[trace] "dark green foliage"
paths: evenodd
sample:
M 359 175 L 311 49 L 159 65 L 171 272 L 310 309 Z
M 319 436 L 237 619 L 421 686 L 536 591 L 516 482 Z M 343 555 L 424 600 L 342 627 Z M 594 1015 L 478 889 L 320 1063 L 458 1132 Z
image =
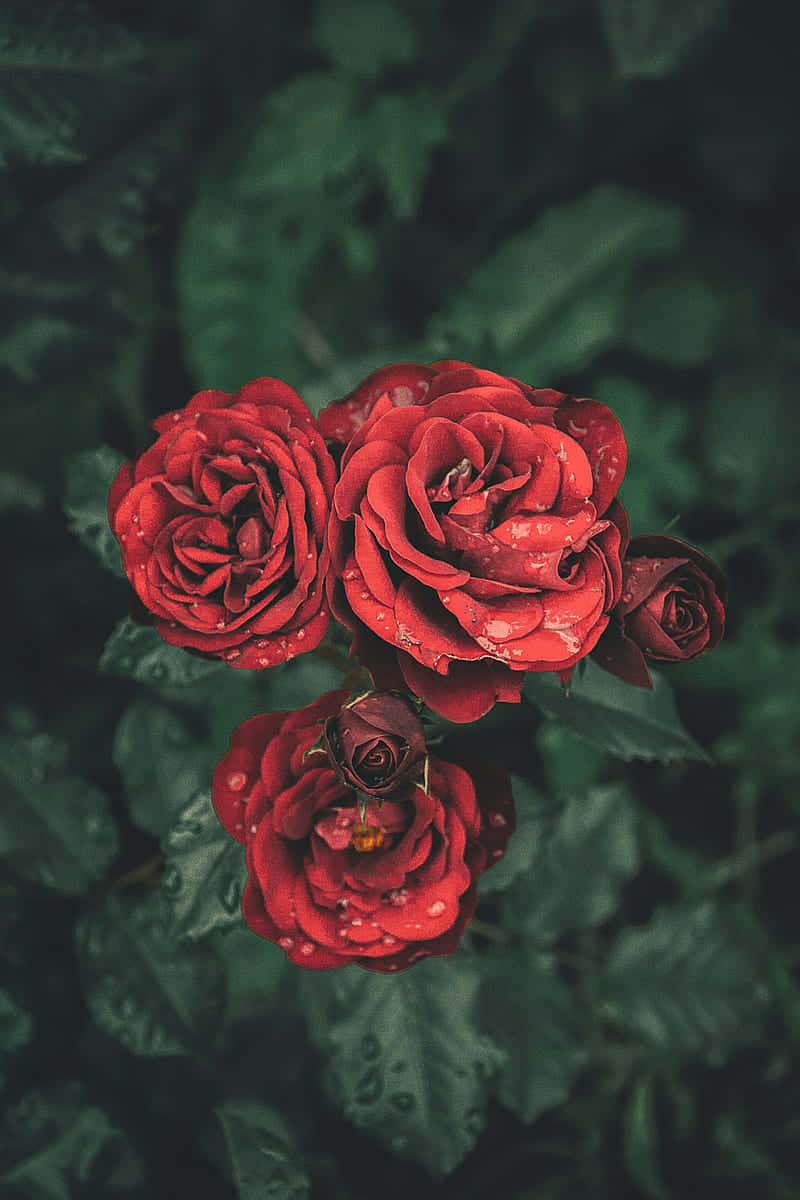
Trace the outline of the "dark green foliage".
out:
M 797 529 L 798 228 L 795 46 L 780 5 L 720 0 L 508 0 L 481 8 L 417 0 L 313 0 L 308 5 L 8 2 L 0 22 L 0 371 L 3 377 L 0 495 L 5 570 L 3 739 L 0 748 L 0 1192 L 5 1200 L 319 1198 L 573 1200 L 795 1199 L 800 1025 L 796 904 L 800 757 Z M 386 362 L 460 357 L 531 382 L 601 399 L 620 416 L 630 449 L 622 495 L 635 534 L 670 532 L 707 550 L 730 575 L 727 639 L 709 656 L 654 675 L 653 692 L 628 687 L 587 661 L 565 692 L 553 674 L 528 676 L 522 705 L 502 704 L 472 728 L 430 721 L 438 755 L 478 754 L 512 769 L 518 826 L 505 855 L 480 881 L 478 910 L 455 958 L 424 961 L 397 975 L 302 971 L 240 920 L 245 853 L 218 825 L 210 799 L 210 775 L 237 724 L 260 711 L 296 709 L 348 678 L 347 643 L 332 623 L 330 656 L 305 655 L 269 672 L 236 671 L 172 647 L 131 618 L 105 505 L 116 467 L 151 442 L 150 420 L 207 386 L 232 390 L 259 374 L 284 377 L 316 412 Z
M 707 756 L 681 725 L 670 686 L 658 672 L 652 671 L 653 689 L 633 688 L 586 659 L 576 669 L 567 689 L 563 689 L 554 673 L 529 674 L 524 685 L 526 696 L 541 708 L 546 716 L 556 719 L 599 750 L 611 753 L 629 761 L 633 759 L 657 759 L 666 762 L 682 759 L 707 760 Z
M 266 1195 L 272 1200 L 306 1200 L 310 1193 L 308 1177 L 297 1161 L 297 1156 L 291 1145 L 291 1133 L 285 1121 L 279 1113 L 255 1099 L 229 1099 L 214 1110 L 222 1127 L 236 1188 L 241 1200 L 257 1200 Z
M 477 1027 L 475 1013 L 480 977 L 475 962 L 430 960 L 398 976 L 373 975 L 353 967 L 302 982 L 309 1033 L 317 1040 L 327 1061 L 326 1085 L 332 1101 L 360 1128 L 371 1132 L 388 1152 L 422 1164 L 437 1178 L 451 1171 L 471 1148 L 484 1124 L 488 1083 L 506 1057 Z
M 118 836 L 107 796 L 85 780 L 69 773 L 66 764 L 66 746 L 46 734 L 37 732 L 3 737 L 0 741 L 0 771 L 4 800 L 0 816 L 0 842 L 3 858 L 14 874 L 65 895 L 80 894 L 105 874 L 118 852 Z

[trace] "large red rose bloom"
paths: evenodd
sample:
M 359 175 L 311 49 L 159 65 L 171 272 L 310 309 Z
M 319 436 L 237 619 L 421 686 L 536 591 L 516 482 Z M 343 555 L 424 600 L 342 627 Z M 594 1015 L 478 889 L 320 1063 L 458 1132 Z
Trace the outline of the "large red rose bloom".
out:
M 157 632 L 169 643 L 222 657 L 231 667 L 266 668 L 313 647 L 323 638 L 328 619 L 323 583 L 328 564 L 324 536 L 335 475 L 334 464 L 306 406 L 292 389 L 277 379 L 260 378 L 229 394 L 211 389 L 199 393 L 182 409 L 162 416 L 153 425 L 160 437 L 135 462 L 123 464 L 111 488 L 108 519 L 121 547 L 125 571 L 141 603 L 154 615 Z
M 243 917 L 254 931 L 281 946 L 292 961 L 307 968 L 326 969 L 355 962 L 371 970 L 391 973 L 426 957 L 453 953 L 476 905 L 478 876 L 500 858 L 515 824 L 508 776 L 495 768 L 473 764 L 470 770 L 430 757 L 428 792 L 418 785 L 400 801 L 370 799 L 365 822 L 383 831 L 381 844 L 365 852 L 356 848 L 359 817 L 356 792 L 341 782 L 320 742 L 321 723 L 338 713 L 349 693 L 337 690 L 295 713 L 274 713 L 253 717 L 234 730 L 228 751 L 213 773 L 213 801 L 221 822 L 232 836 L 245 845 L 249 877 L 243 897 Z
M 346 433 L 343 422 L 350 415 L 351 427 L 335 492 L 328 532 L 332 568 L 327 585 L 333 615 L 354 632 L 353 650 L 381 688 L 409 688 L 450 721 L 473 722 L 499 700 L 518 701 L 524 671 L 567 671 L 594 648 L 620 595 L 621 563 L 628 530 L 623 507 L 614 499 L 626 467 L 626 446 L 619 422 L 606 407 L 457 363 L 442 363 L 426 369 L 402 363 L 403 405 L 396 404 L 396 391 L 375 396 L 374 376 L 353 393 L 348 406 L 331 405 L 336 421 L 322 413 L 320 426 Z M 416 378 L 421 399 L 408 403 Z

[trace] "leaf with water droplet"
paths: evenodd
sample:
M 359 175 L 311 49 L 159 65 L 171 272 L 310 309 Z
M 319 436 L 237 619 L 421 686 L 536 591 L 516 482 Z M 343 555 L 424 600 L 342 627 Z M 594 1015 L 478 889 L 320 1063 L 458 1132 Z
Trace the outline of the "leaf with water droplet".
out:
M 66 463 L 66 484 L 63 504 L 70 529 L 107 569 L 120 577 L 124 577 L 119 545 L 109 525 L 107 513 L 108 492 L 125 456 L 104 445 L 95 449 L 82 451 L 72 456 Z
M 81 916 L 76 927 L 76 947 L 86 1001 L 98 1025 L 134 1053 L 145 1056 L 183 1054 L 205 1049 L 215 1036 L 224 1007 L 224 974 L 219 957 L 212 947 L 176 944 L 167 934 L 159 917 L 159 897 L 152 894 L 143 899 L 110 895 L 102 905 Z M 103 936 L 95 936 L 99 926 Z
M 246 878 L 246 869 L 243 848 L 221 826 L 207 792 L 200 792 L 192 799 L 181 813 L 178 821 L 162 841 L 167 861 L 165 877 L 179 880 L 179 886 L 174 884 L 164 889 L 165 913 L 172 937 L 193 940 L 204 937 L 214 930 L 238 926 L 242 921 L 240 909 L 241 896 Z
M 6 859 L 13 870 L 25 878 L 66 895 L 79 895 L 105 875 L 118 851 L 118 835 L 108 799 L 102 792 L 82 779 L 67 773 L 65 766 L 66 748 L 44 733 L 0 738 L 0 778 L 5 794 L 0 816 L 0 856 Z
M 530 1124 L 541 1113 L 562 1103 L 568 1098 L 577 1074 L 587 1059 L 586 1036 L 569 990 L 560 979 L 551 958 L 527 947 L 494 952 L 481 956 L 480 964 L 483 980 L 481 988 L 481 1007 L 498 1043 L 507 1053 L 506 1061 L 495 1080 L 494 1090 L 499 1099 L 523 1121 Z
M 548 817 L 543 812 L 531 868 L 518 876 L 501 901 L 506 926 L 547 942 L 567 931 L 593 926 L 607 919 L 616 909 L 623 884 L 635 875 L 640 861 L 635 813 L 629 794 L 623 785 L 612 784 L 595 787 L 569 797 L 563 806 L 555 806 Z
M 290 1128 L 282 1115 L 255 1099 L 236 1098 L 225 1101 L 214 1109 L 222 1127 L 226 1145 L 229 1171 L 235 1183 L 240 1200 L 262 1200 L 266 1195 L 273 1200 L 305 1200 L 310 1194 L 310 1182 L 300 1163 Z
M 399 975 L 376 975 L 353 967 L 302 978 L 301 996 L 310 1032 L 326 1058 L 326 1090 L 351 1121 L 374 1136 L 391 1151 L 422 1165 L 436 1177 L 453 1170 L 474 1144 L 484 1121 L 489 1081 L 504 1061 L 504 1053 L 476 1027 L 475 1012 L 479 975 L 475 961 L 436 958 Z M 403 1063 L 404 1073 L 391 1087 L 383 1087 L 373 1100 L 364 1099 L 361 1089 L 365 1076 L 364 1041 L 373 1037 L 379 1054 L 368 1063 L 385 1080 L 392 1064 Z M 481 1063 L 483 1079 L 474 1068 Z M 464 1064 L 473 1068 L 464 1075 Z
M 211 677 L 222 673 L 226 669 L 220 660 L 200 658 L 163 641 L 153 627 L 135 624 L 129 616 L 118 624 L 106 643 L 99 663 L 101 672 L 120 677 L 130 678 L 161 691 L 165 695 L 197 703 L 197 695 L 188 691 Z
M 207 786 L 215 764 L 211 752 L 187 720 L 168 707 L 147 698 L 133 701 L 124 714 L 115 733 L 113 752 L 114 761 L 122 774 L 129 812 L 135 824 L 158 837 L 164 837 L 192 796 Z

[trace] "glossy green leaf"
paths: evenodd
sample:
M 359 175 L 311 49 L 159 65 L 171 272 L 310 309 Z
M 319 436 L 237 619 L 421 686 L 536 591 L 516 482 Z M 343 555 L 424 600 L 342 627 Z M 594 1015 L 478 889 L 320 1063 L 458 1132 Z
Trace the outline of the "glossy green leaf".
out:
M 207 1051 L 214 1040 L 225 1005 L 223 967 L 214 951 L 206 945 L 180 945 L 169 936 L 157 895 L 120 898 L 112 894 L 99 906 L 81 916 L 76 927 L 76 946 L 86 1002 L 97 1025 L 133 1053 L 148 1058 Z
M 105 445 L 76 454 L 67 462 L 64 507 L 70 529 L 107 569 L 120 576 L 124 575 L 118 543 L 108 523 L 107 508 L 109 489 L 124 459 L 123 455 Z
M 91 1102 L 82 1083 L 75 1079 L 33 1088 L 7 1110 L 0 1126 L 0 1185 L 3 1195 L 41 1200 L 75 1200 L 91 1187 L 93 1194 L 116 1194 L 118 1182 L 127 1187 L 144 1184 L 143 1165 L 121 1131 L 101 1108 Z
M 13 870 L 26 879 L 67 895 L 80 894 L 105 875 L 118 851 L 118 835 L 108 799 L 98 788 L 66 772 L 64 746 L 46 734 L 39 733 L 29 736 L 0 738 L 0 772 L 6 800 L 0 811 L 0 857 L 6 859 Z
M 659 1056 L 674 1062 L 698 1054 L 714 1064 L 722 1063 L 733 1048 L 757 1039 L 761 1030 L 767 995 L 757 958 L 725 910 L 711 901 L 658 909 L 647 926 L 623 930 L 618 937 L 604 972 L 595 978 L 596 1000 L 604 1018 L 636 1035 Z
M 222 1127 L 234 1181 L 240 1200 L 303 1200 L 310 1195 L 310 1180 L 300 1163 L 287 1122 L 277 1111 L 254 1099 L 237 1098 L 224 1101 L 214 1111 Z
M 188 802 L 162 842 L 167 862 L 161 885 L 169 934 L 177 939 L 195 941 L 215 930 L 238 926 L 241 922 L 241 896 L 247 876 L 243 847 L 228 834 L 218 820 L 208 791 L 201 791 Z
M 587 1060 L 586 1033 L 579 1018 L 572 995 L 559 977 L 552 958 L 528 947 L 484 956 L 481 960 L 484 1025 L 507 1057 L 493 1085 L 497 1097 L 526 1124 L 532 1122 L 543 1112 L 564 1103 L 568 1098 L 577 1075 Z
M 130 678 L 170 695 L 184 695 L 191 703 L 193 686 L 227 669 L 221 661 L 198 657 L 183 649 L 165 643 L 151 626 L 138 625 L 129 616 L 118 623 L 106 643 L 99 663 L 101 672 L 123 678 Z
M 652 670 L 653 690 L 632 686 L 605 671 L 590 660 L 585 658 L 570 680 L 569 693 L 565 694 L 557 675 L 553 672 L 529 673 L 523 686 L 525 696 L 539 707 L 546 716 L 553 718 L 598 749 L 629 761 L 633 759 L 659 760 L 665 762 L 687 759 L 709 762 L 708 755 L 684 729 L 677 712 L 671 687 L 664 677 Z
M 658 1130 L 655 1107 L 654 1083 L 651 1077 L 643 1077 L 635 1082 L 627 1103 L 624 1116 L 624 1139 L 623 1146 L 625 1161 L 631 1176 L 644 1194 L 652 1200 L 665 1200 L 669 1193 L 661 1174 L 659 1162 Z
M 550 941 L 567 931 L 600 924 L 616 911 L 622 885 L 635 874 L 640 863 L 634 811 L 624 785 L 610 784 L 572 795 L 540 836 L 537 852 L 529 871 L 520 876 L 504 898 L 503 911 L 508 925 L 542 942 Z
M 674 70 L 695 43 L 699 42 L 714 24 L 718 22 L 726 6 L 726 0 L 673 0 L 668 6 L 657 0 L 598 0 L 605 33 L 618 74 L 624 78 L 664 76 Z
M 622 327 L 627 292 L 637 270 L 651 259 L 674 251 L 683 239 L 685 222 L 679 210 L 631 191 L 603 184 L 576 201 L 548 210 L 531 229 L 508 238 L 494 256 L 478 268 L 457 292 L 457 299 L 432 323 L 431 334 L 435 344 L 477 346 L 489 335 L 500 352 L 508 356 L 514 372 L 523 378 L 552 377 L 554 372 L 578 368 L 614 341 Z
M 304 979 L 302 994 L 310 1031 L 327 1060 L 326 1087 L 332 1102 L 349 1120 L 378 1140 L 389 1153 L 421 1165 L 438 1178 L 453 1170 L 470 1150 L 484 1125 L 488 1082 L 504 1061 L 503 1053 L 475 1025 L 479 976 L 476 964 L 462 959 L 433 959 L 396 975 L 378 975 L 352 967 Z
M 116 730 L 113 748 L 113 758 L 122 775 L 129 812 L 134 823 L 158 837 L 165 835 L 189 800 L 201 789 L 208 787 L 215 762 L 206 744 L 184 718 L 171 709 L 149 698 L 135 700 L 126 710 Z

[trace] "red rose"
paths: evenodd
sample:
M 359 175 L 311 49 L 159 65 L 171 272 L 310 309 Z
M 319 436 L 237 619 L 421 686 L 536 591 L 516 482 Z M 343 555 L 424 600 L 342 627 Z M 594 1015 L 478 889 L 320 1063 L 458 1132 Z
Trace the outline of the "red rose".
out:
M 109 521 L 121 547 L 125 571 L 141 602 L 155 617 L 157 631 L 169 643 L 219 656 L 234 667 L 265 668 L 314 647 L 323 637 L 328 620 L 323 583 L 328 563 L 324 535 L 336 470 L 306 406 L 292 389 L 278 379 L 260 378 L 231 394 L 209 389 L 196 394 L 183 409 L 159 417 L 153 424 L 160 437 L 135 462 L 122 465 L 109 495 Z
M 377 799 L 388 797 L 400 788 L 413 786 L 413 782 L 421 778 L 427 750 L 423 726 L 411 701 L 404 696 L 387 692 L 370 692 L 344 706 L 324 723 L 324 745 L 341 782 Z
M 717 645 L 723 635 L 727 586 L 721 571 L 707 556 L 693 546 L 668 536 L 653 535 L 632 539 L 623 566 L 622 596 L 614 614 L 615 618 L 593 653 L 593 658 L 603 667 L 628 682 L 640 686 L 653 686 L 645 659 L 664 662 L 688 660 Z
M 539 389 L 464 364 L 440 364 L 421 403 L 398 408 L 387 393 L 371 400 L 369 417 L 351 436 L 344 454 L 329 525 L 332 570 L 327 583 L 333 614 L 355 633 L 353 650 L 382 689 L 410 689 L 445 718 L 460 722 L 476 720 L 499 700 L 518 701 L 523 671 L 567 670 L 595 646 L 620 595 L 622 542 L 627 537 L 624 511 L 614 497 L 625 471 L 626 449 L 620 424 L 607 408 L 591 400 L 577 400 L 556 391 Z
M 429 366 L 413 363 L 400 363 L 381 368 L 372 373 L 348 395 L 331 403 L 318 416 L 318 426 L 323 436 L 340 449 L 345 446 L 354 432 L 364 424 L 378 399 L 386 394 L 397 408 L 425 402 L 431 378 L 437 373 L 436 364 Z
M 213 802 L 224 828 L 245 846 L 249 876 L 242 903 L 244 918 L 255 932 L 283 947 L 293 963 L 320 970 L 354 962 L 380 972 L 400 970 L 427 956 L 452 954 L 476 906 L 476 878 L 501 857 L 514 825 L 513 804 L 506 774 L 487 767 L 487 775 L 430 757 L 428 793 L 419 785 L 401 800 L 369 801 L 365 825 L 374 835 L 366 839 L 360 827 L 357 792 L 343 785 L 318 741 L 320 722 L 336 715 L 348 694 L 337 690 L 295 713 L 272 713 L 254 717 L 237 728 L 213 778 Z

